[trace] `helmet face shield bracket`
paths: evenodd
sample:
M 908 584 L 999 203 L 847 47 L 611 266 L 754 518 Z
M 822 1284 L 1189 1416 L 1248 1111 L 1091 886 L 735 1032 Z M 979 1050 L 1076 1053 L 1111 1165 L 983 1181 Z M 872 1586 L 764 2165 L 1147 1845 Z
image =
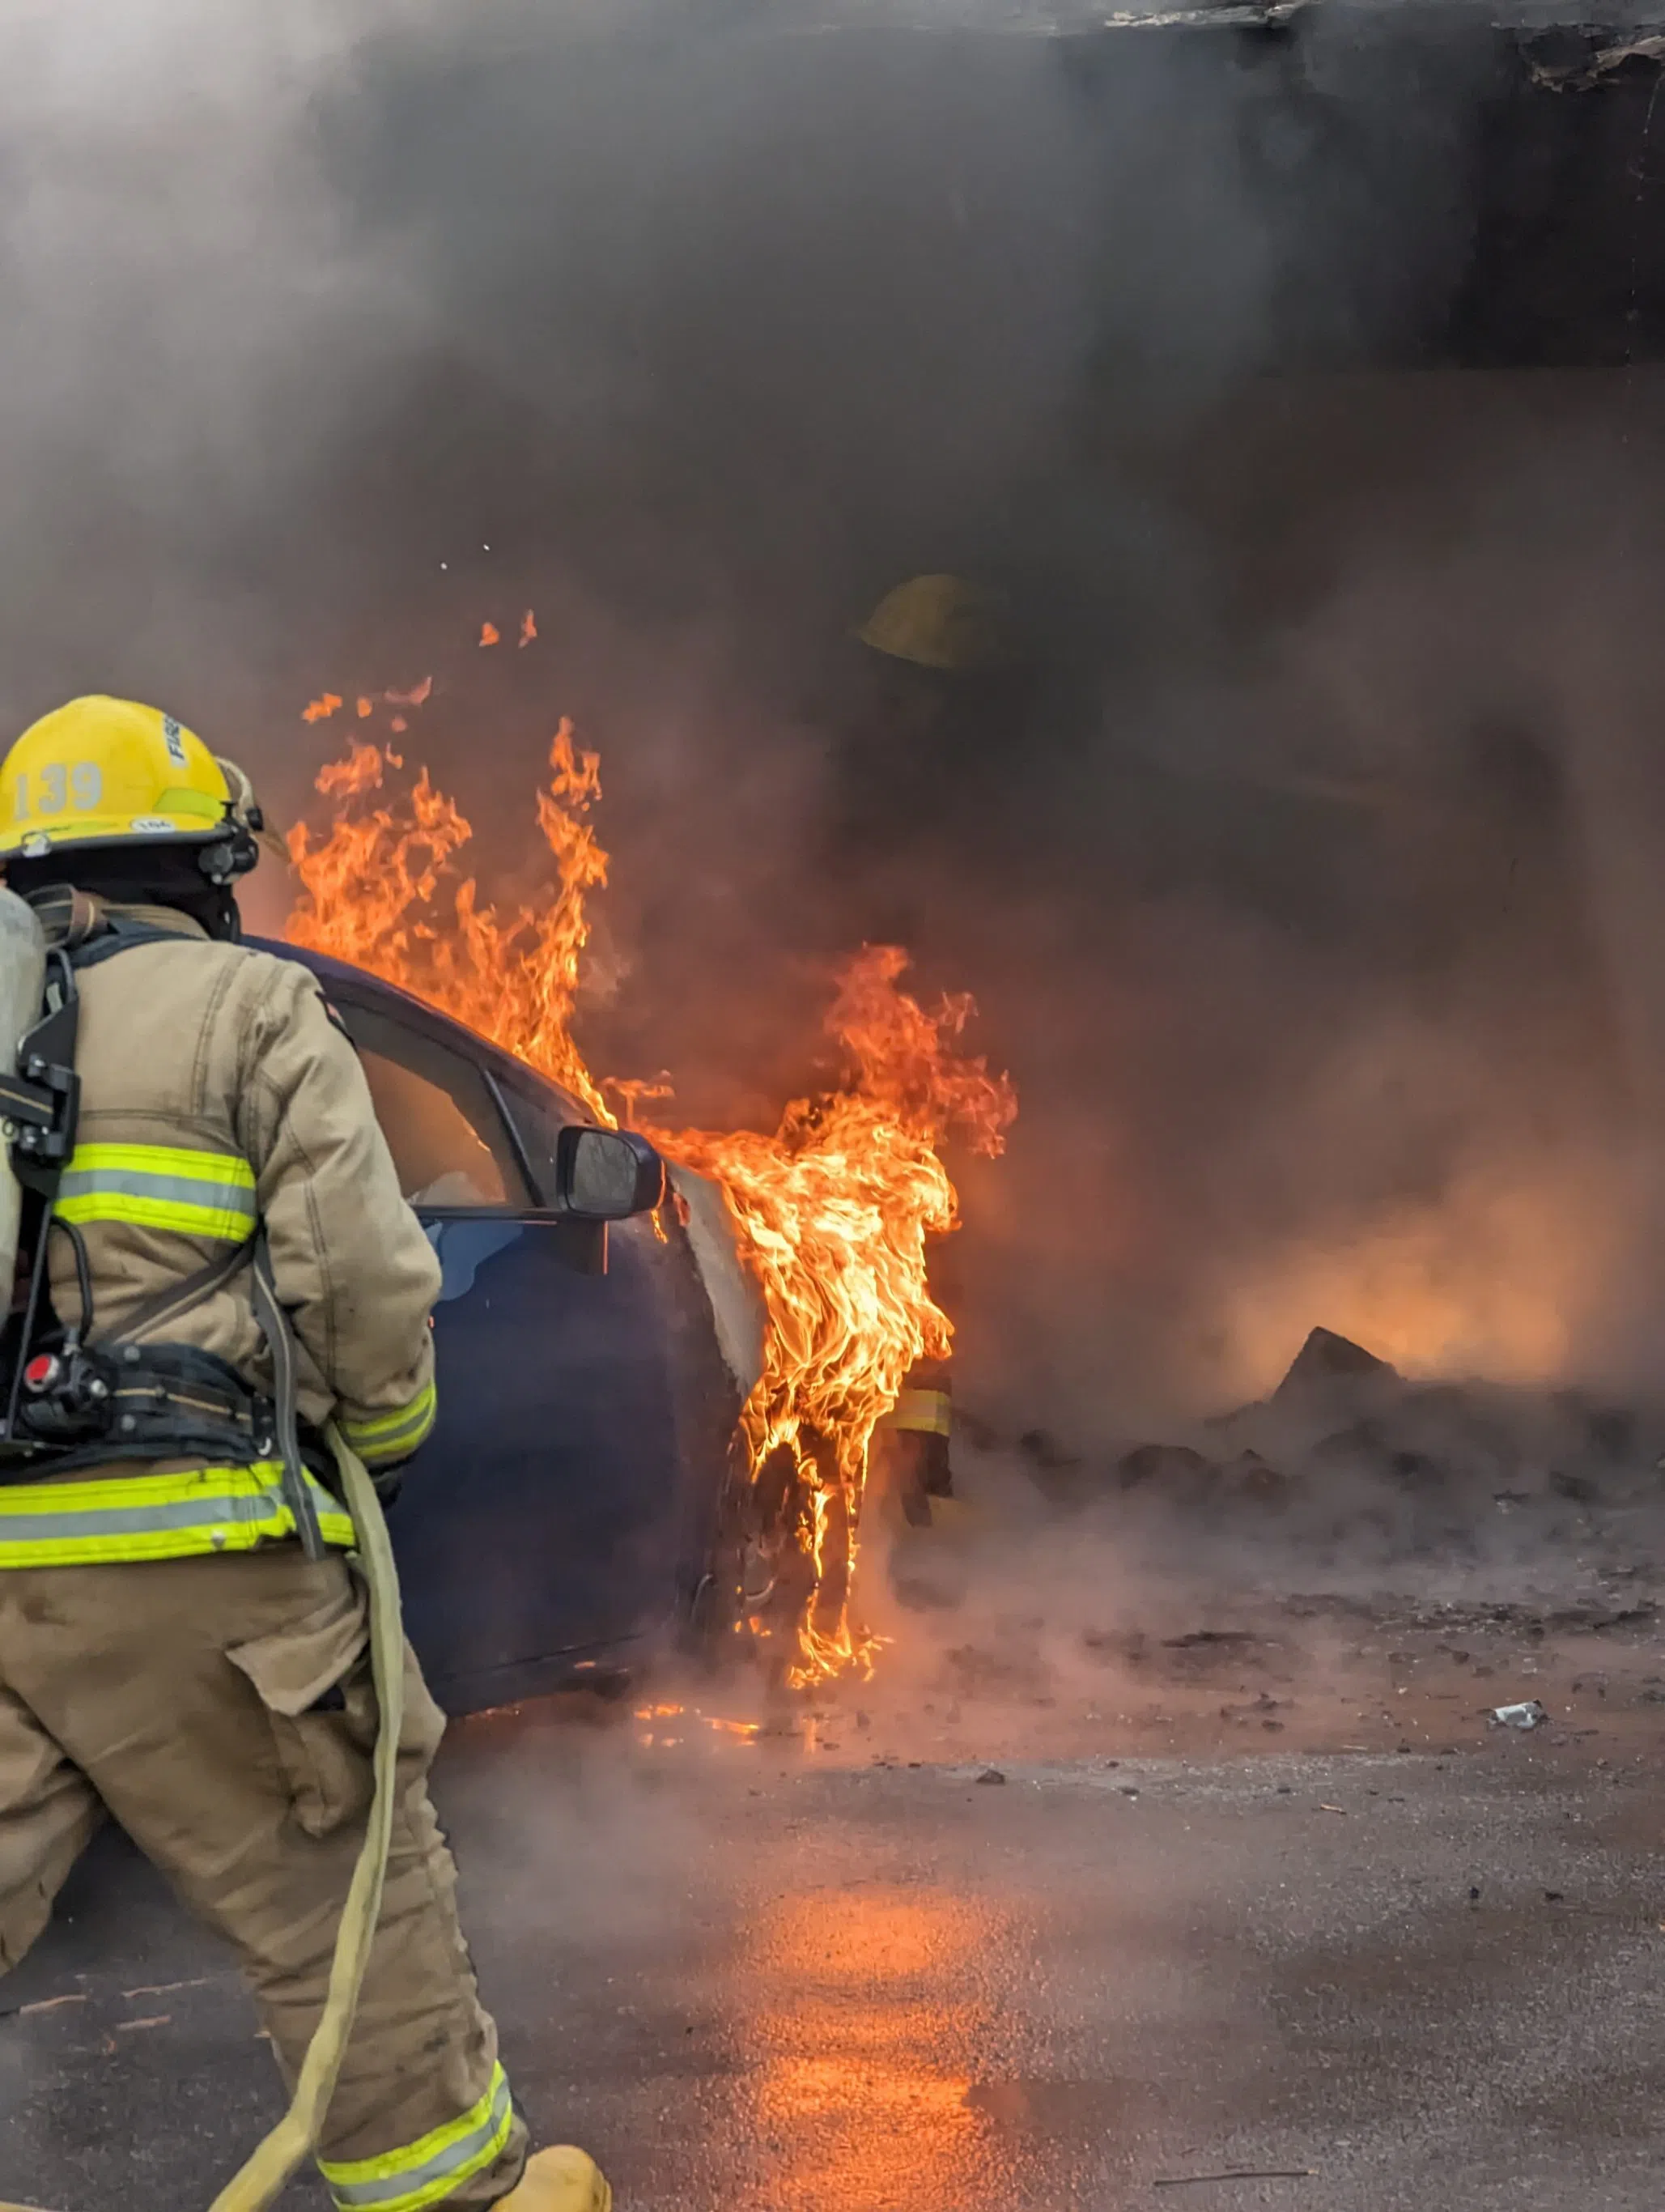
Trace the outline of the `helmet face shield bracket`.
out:
M 227 834 L 198 848 L 197 866 L 205 878 L 215 885 L 222 887 L 256 867 L 260 853 L 255 836 L 239 823 L 227 823 Z

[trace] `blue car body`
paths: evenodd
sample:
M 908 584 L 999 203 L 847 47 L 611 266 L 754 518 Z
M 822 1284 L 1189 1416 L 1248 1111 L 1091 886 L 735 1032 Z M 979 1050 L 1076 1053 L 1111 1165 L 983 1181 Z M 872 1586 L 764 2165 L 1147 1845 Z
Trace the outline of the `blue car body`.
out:
M 717 1564 L 736 1421 L 754 1355 L 736 1343 L 760 1344 L 760 1315 L 736 1315 L 748 1294 L 733 1255 L 715 1249 L 709 1224 L 724 1218 L 679 1171 L 680 1204 L 606 1227 L 558 1218 L 548 1209 L 554 1133 L 591 1118 L 576 1101 L 518 1061 L 405 994 L 343 963 L 276 943 L 263 946 L 313 970 L 360 1051 L 401 1178 L 440 1259 L 444 1281 L 435 1314 L 439 1416 L 390 1515 L 410 1636 L 442 1703 L 457 1714 L 638 1668 L 668 1643 L 693 1632 Z

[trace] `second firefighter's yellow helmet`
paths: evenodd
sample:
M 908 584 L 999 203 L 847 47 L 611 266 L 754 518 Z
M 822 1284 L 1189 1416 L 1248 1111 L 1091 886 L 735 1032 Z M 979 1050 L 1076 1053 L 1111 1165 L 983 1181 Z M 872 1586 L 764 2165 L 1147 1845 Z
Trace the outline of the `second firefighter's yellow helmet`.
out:
M 1005 665 L 1014 657 L 1011 611 L 1002 593 L 953 574 L 917 575 L 891 590 L 855 634 L 860 641 L 883 656 L 944 672 L 958 673 Z
M 35 721 L 15 743 L 0 765 L 0 860 L 44 859 L 59 851 L 97 847 L 168 844 L 201 846 L 204 876 L 223 882 L 253 867 L 258 856 L 254 836 L 263 825 L 248 779 L 233 763 L 221 763 L 192 731 L 161 710 L 134 702 L 92 695 L 74 700 Z

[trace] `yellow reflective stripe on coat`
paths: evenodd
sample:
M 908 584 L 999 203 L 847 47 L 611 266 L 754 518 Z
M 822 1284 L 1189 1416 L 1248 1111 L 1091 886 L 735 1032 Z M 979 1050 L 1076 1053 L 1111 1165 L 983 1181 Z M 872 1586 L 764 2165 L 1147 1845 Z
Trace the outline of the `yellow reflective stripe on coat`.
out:
M 881 1425 L 888 1429 L 951 1435 L 951 1395 L 945 1390 L 913 1389 L 902 1390 L 892 1412 L 882 1419 Z
M 351 1448 L 369 1467 L 409 1455 L 425 1441 L 434 1425 L 437 1410 L 436 1386 L 430 1381 L 406 1406 L 361 1420 L 342 1420 L 342 1433 Z
M 513 2106 L 506 2077 L 500 2064 L 494 2066 L 488 2090 L 469 2111 L 408 2146 L 378 2157 L 346 2163 L 318 2161 L 319 2170 L 340 2212 L 415 2212 L 444 2201 L 472 2176 L 489 2166 L 501 2153 L 513 2126 Z
M 254 1170 L 241 1157 L 175 1146 L 92 1143 L 76 1146 L 59 1185 L 55 1212 L 70 1224 L 121 1223 L 230 1242 L 242 1242 L 254 1231 L 257 1218 Z
M 0 1486 L 0 1569 L 136 1561 L 245 1551 L 295 1534 L 294 1516 L 283 1497 L 281 1463 L 268 1460 L 246 1468 L 215 1467 L 181 1474 L 122 1475 Z M 351 1516 L 310 1473 L 324 1539 L 330 1544 L 349 1548 L 355 1540 Z

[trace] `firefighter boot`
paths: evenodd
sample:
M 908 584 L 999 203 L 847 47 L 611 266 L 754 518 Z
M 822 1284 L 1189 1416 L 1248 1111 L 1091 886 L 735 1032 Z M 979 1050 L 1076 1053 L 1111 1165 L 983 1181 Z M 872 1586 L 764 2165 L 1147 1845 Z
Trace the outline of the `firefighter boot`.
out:
M 497 2212 L 612 2212 L 612 2190 L 591 2158 L 576 2147 L 561 2146 L 544 2149 L 531 2156 L 519 2185 L 498 2203 Z

